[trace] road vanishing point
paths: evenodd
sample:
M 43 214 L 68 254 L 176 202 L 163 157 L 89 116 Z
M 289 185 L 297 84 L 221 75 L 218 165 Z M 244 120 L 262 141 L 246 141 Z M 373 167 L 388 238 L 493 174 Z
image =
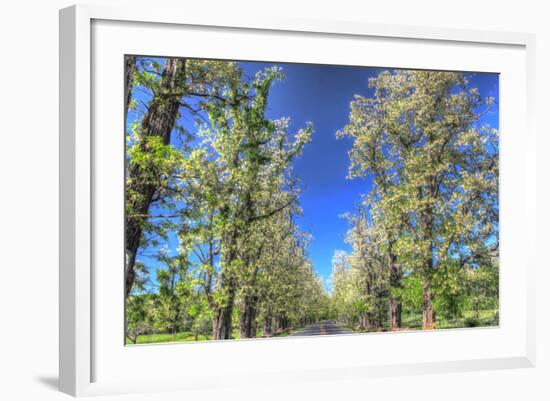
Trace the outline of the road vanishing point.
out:
M 311 336 L 328 335 L 347 334 L 351 334 L 355 332 L 348 328 L 338 326 L 332 321 L 327 320 L 307 326 L 290 335 L 293 336 Z

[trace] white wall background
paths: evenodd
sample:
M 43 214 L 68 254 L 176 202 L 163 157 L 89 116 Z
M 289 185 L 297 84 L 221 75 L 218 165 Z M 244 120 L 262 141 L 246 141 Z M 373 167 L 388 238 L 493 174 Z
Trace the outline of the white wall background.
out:
M 58 9 L 73 4 L 66 0 L 5 0 L 0 7 L 0 320 L 0 400 L 60 400 L 70 398 L 57 392 L 58 310 L 58 40 Z M 549 144 L 546 121 L 550 108 L 548 99 L 550 64 L 550 14 L 543 1 L 465 0 L 444 1 L 439 0 L 340 0 L 331 2 L 286 0 L 167 1 L 157 0 L 96 0 L 97 3 L 129 4 L 140 2 L 155 7 L 171 3 L 180 5 L 182 12 L 219 12 L 225 15 L 243 13 L 343 20 L 358 19 L 370 22 L 529 32 L 537 33 L 537 113 L 539 181 L 538 210 L 540 216 L 538 246 L 542 261 L 548 245 L 546 226 L 550 222 L 548 208 L 550 191 L 543 187 L 550 181 Z M 256 388 L 248 393 L 235 389 L 198 394 L 173 393 L 108 397 L 103 399 L 154 400 L 188 399 L 291 400 L 399 399 L 416 400 L 550 400 L 550 332 L 549 297 L 550 273 L 546 262 L 537 266 L 537 367 L 532 369 L 374 379 L 359 383 L 346 381 L 298 385 L 290 387 Z

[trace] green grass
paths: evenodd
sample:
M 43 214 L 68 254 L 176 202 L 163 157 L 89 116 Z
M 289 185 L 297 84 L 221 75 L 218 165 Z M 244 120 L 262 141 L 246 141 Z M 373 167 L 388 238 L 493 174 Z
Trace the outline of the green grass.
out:
M 158 343 L 175 342 L 182 342 L 195 341 L 195 337 L 194 333 L 187 331 L 174 334 L 164 333 L 159 333 L 144 335 L 139 336 L 137 340 L 137 344 Z M 199 341 L 203 341 L 207 338 L 203 335 L 199 335 L 198 338 Z M 131 345 L 133 343 L 129 342 L 127 343 Z M 209 336 L 208 339 L 212 339 Z
M 195 337 L 194 333 L 187 331 L 179 332 L 175 334 L 165 333 L 158 333 L 139 336 L 136 344 L 150 344 L 157 343 L 180 342 L 192 342 L 196 341 Z M 272 337 L 285 337 L 290 335 L 293 331 L 287 330 L 287 331 L 273 335 Z M 234 328 L 232 332 L 232 339 L 239 339 L 240 335 L 239 330 Z M 212 336 L 205 337 L 204 335 L 198 335 L 197 341 L 212 340 Z M 257 334 L 257 338 L 264 338 L 262 329 L 258 329 Z M 127 345 L 135 345 L 129 340 L 127 340 Z

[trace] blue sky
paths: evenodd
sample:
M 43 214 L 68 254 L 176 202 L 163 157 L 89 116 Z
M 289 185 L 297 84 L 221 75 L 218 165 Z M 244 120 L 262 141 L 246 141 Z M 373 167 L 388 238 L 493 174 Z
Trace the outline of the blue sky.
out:
M 347 124 L 350 102 L 355 94 L 369 95 L 368 79 L 376 75 L 381 70 L 298 64 L 276 64 L 283 67 L 285 80 L 276 83 L 270 93 L 267 116 L 270 118 L 291 117 L 291 133 L 304 126 L 310 120 L 315 128 L 311 143 L 306 146 L 302 155 L 294 164 L 294 171 L 301 183 L 303 191 L 300 197 L 300 203 L 304 212 L 296 221 L 302 229 L 311 233 L 314 238 L 309 248 L 309 254 L 315 269 L 326 282 L 331 273 L 331 262 L 335 250 L 348 248 L 344 240 L 348 225 L 341 215 L 353 211 L 362 194 L 366 193 L 371 189 L 372 183 L 370 179 L 346 179 L 349 163 L 347 153 L 353 144 L 350 138 L 336 139 L 336 132 Z M 258 70 L 272 65 L 261 63 L 243 63 L 243 70 L 249 75 Z
M 313 122 L 315 132 L 311 143 L 306 146 L 302 155 L 295 163 L 295 174 L 301 180 L 303 191 L 300 200 L 304 213 L 297 221 L 301 228 L 310 232 L 314 239 L 309 248 L 309 254 L 315 269 L 326 282 L 331 273 L 331 261 L 336 250 L 351 250 L 344 240 L 348 225 L 341 215 L 347 212 L 353 212 L 355 207 L 361 199 L 361 194 L 366 194 L 372 189 L 372 180 L 369 178 L 346 180 L 349 164 L 348 152 L 352 145 L 352 140 L 348 138 L 336 139 L 336 132 L 345 126 L 348 120 L 350 104 L 355 94 L 371 96 L 373 91 L 368 88 L 368 79 L 387 69 L 375 68 L 298 64 L 242 63 L 242 67 L 246 74 L 252 76 L 257 70 L 274 65 L 282 66 L 286 79 L 275 84 L 270 94 L 268 112 L 268 118 L 291 117 L 291 128 L 296 130 L 304 126 L 307 121 Z M 470 85 L 479 89 L 482 96 L 492 96 L 498 99 L 498 74 L 471 74 L 469 77 Z M 498 112 L 487 114 L 483 120 L 494 127 L 498 127 Z
M 349 160 L 347 153 L 353 144 L 350 138 L 336 139 L 336 132 L 345 126 L 348 120 L 350 103 L 355 94 L 371 96 L 372 92 L 368 87 L 368 79 L 388 68 L 377 68 L 275 63 L 241 62 L 240 64 L 246 76 L 252 77 L 259 70 L 276 65 L 283 68 L 285 79 L 275 83 L 269 95 L 267 117 L 273 119 L 287 117 L 291 118 L 290 135 L 306 125 L 308 121 L 313 122 L 314 132 L 312 142 L 306 146 L 302 155 L 294 164 L 294 172 L 300 181 L 303 191 L 299 199 L 304 212 L 296 221 L 303 230 L 308 231 L 314 237 L 309 249 L 309 255 L 317 272 L 327 284 L 331 271 L 331 261 L 336 250 L 350 250 L 344 240 L 348 225 L 341 215 L 347 212 L 352 212 L 363 194 L 367 194 L 372 186 L 371 178 L 355 179 L 351 180 L 347 179 Z M 483 97 L 491 96 L 498 100 L 498 74 L 472 73 L 468 75 L 470 87 L 477 87 Z M 483 116 L 482 122 L 498 128 L 498 109 Z M 175 250 L 178 241 L 172 235 L 168 247 Z

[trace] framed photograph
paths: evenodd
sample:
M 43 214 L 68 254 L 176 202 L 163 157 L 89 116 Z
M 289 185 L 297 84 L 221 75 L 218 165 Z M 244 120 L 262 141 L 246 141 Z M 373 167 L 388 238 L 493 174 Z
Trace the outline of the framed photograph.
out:
M 174 12 L 75 5 L 60 11 L 60 389 L 73 395 L 175 390 L 349 378 L 360 380 L 378 376 L 528 367 L 535 364 L 534 312 L 535 134 L 533 130 L 534 36 L 525 34 L 374 25 L 366 23 L 262 18 L 240 21 Z

